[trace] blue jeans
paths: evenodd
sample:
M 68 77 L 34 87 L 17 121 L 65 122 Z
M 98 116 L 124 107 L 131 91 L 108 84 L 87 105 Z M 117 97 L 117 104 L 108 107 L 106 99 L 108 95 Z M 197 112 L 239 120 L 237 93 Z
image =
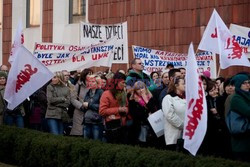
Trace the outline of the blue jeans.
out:
M 20 128 L 24 128 L 24 123 L 23 116 L 21 115 L 12 115 L 6 114 L 4 118 L 4 122 L 6 125 L 10 125 L 11 126 L 15 125 Z
M 84 138 L 98 140 L 102 141 L 100 140 L 102 140 L 103 126 L 102 124 L 84 124 L 83 132 L 84 136 Z
M 51 133 L 56 135 L 60 135 L 63 134 L 63 125 L 62 120 L 58 119 L 56 119 L 48 118 L 47 121 L 50 132 Z

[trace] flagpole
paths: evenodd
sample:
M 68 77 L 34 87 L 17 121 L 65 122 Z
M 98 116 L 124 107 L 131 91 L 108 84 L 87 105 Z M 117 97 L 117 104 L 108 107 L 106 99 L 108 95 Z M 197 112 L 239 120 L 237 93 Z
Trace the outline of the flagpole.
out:
M 221 69 L 219 65 L 219 67 L 217 75 L 217 79 L 219 77 Z

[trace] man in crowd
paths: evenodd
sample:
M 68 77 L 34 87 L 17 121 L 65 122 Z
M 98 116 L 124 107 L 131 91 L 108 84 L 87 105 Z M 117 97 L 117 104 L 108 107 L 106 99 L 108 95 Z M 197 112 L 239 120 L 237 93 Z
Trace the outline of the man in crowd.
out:
M 139 81 L 143 81 L 146 85 L 148 89 L 152 92 L 157 88 L 157 87 L 151 78 L 147 74 L 143 72 L 144 67 L 142 62 L 141 59 L 137 58 L 134 58 L 131 63 L 132 69 L 133 70 L 130 70 L 128 75 L 126 79 L 126 83 L 128 92 L 132 89 L 135 83 L 135 82 Z

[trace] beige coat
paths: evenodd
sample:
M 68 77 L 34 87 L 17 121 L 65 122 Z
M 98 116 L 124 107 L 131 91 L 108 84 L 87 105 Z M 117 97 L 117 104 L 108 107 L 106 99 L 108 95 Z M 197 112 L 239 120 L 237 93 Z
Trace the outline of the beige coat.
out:
M 80 109 L 83 104 L 85 96 L 89 89 L 82 83 L 80 85 L 80 89 L 79 96 L 77 96 L 78 91 L 79 87 L 79 83 L 75 85 L 75 88 L 71 95 L 71 102 L 74 106 L 75 108 L 73 116 L 73 124 L 70 135 L 75 135 L 80 136 L 78 135 L 83 135 L 83 120 L 84 114 Z M 76 98 L 79 97 L 79 100 Z

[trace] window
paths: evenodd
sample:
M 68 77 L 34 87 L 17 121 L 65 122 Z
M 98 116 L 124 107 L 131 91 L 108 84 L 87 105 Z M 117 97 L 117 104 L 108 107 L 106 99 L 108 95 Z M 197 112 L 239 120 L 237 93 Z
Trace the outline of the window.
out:
M 85 20 L 86 12 L 86 0 L 69 0 L 69 23 L 80 23 L 78 22 L 83 21 Z
M 28 27 L 35 27 L 40 26 L 40 10 L 41 12 L 40 0 L 27 0 L 27 16 L 26 14 L 27 18 L 26 25 Z

